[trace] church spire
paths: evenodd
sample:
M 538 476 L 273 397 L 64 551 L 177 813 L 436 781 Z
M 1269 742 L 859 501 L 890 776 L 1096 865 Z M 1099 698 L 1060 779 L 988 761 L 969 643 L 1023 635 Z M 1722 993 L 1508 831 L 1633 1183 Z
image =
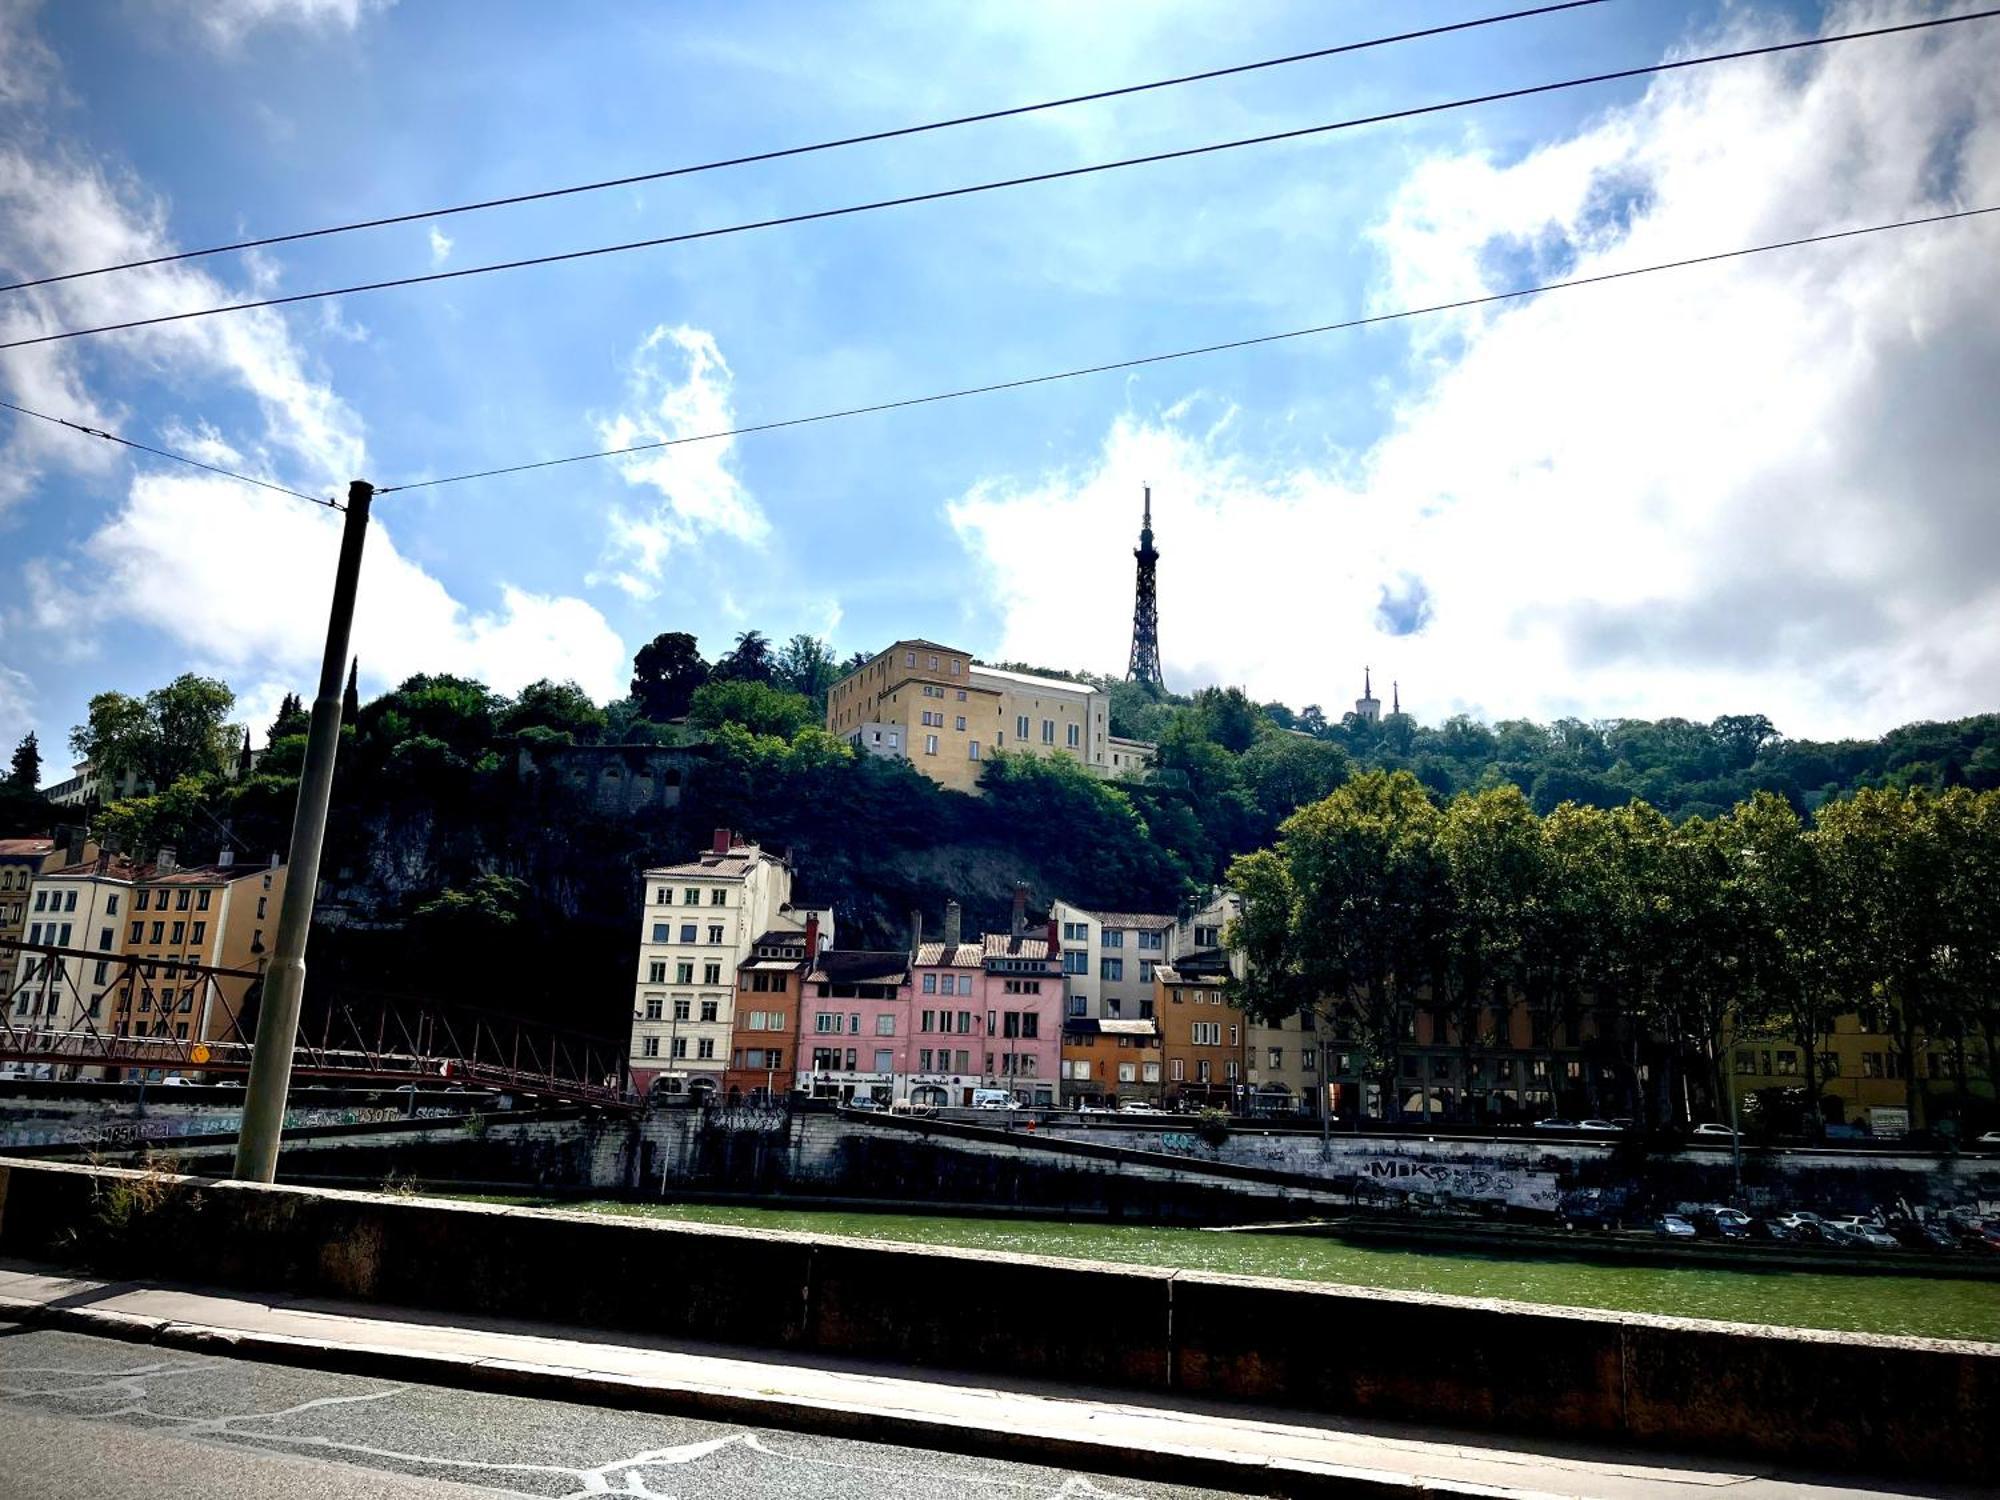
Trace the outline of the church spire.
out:
M 1392 706 L 1391 711 L 1392 715 L 1400 715 L 1399 682 L 1392 680 Z
M 253 766 L 250 731 L 247 724 L 244 729 L 242 743 L 238 760 L 238 767 L 239 775 L 247 775 L 251 770 Z
M 342 701 L 342 723 L 357 723 L 359 706 L 358 687 L 358 655 L 352 659 L 349 677 Z

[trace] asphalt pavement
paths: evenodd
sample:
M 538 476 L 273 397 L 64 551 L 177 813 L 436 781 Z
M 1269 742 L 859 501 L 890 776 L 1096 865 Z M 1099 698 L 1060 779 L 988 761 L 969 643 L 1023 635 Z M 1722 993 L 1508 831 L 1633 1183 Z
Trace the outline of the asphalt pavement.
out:
M 283 1495 L 289 1500 L 346 1500 L 366 1496 L 435 1500 L 496 1495 L 562 1497 L 605 1494 L 756 1500 L 809 1496 L 835 1500 L 1035 1500 L 1074 1497 L 1146 1500 L 1212 1500 L 1218 1493 L 909 1448 L 273 1365 L 62 1332 L 0 1325 L 0 1498 L 105 1497 L 109 1500 Z

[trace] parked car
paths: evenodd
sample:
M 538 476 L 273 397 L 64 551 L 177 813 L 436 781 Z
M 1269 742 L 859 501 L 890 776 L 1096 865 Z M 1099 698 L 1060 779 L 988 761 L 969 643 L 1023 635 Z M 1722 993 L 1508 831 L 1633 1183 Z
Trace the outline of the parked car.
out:
M 856 1095 L 849 1099 L 846 1106 L 851 1110 L 867 1112 L 873 1112 L 882 1110 L 882 1106 L 873 1096 Z
M 991 1089 L 974 1089 L 973 1094 L 972 1107 L 976 1110 L 1014 1110 L 1020 1107 L 1018 1101 L 1007 1090 Z
M 1790 1243 L 1801 1239 L 1799 1233 L 1780 1219 L 1770 1218 L 1752 1219 L 1748 1227 L 1749 1238 L 1777 1243 Z
M 1726 1125 L 1713 1122 L 1707 1122 L 1696 1125 L 1691 1134 L 1697 1138 L 1717 1138 L 1732 1139 L 1738 1134 Z
M 1901 1248 L 1901 1242 L 1885 1228 L 1864 1224 L 1853 1226 L 1852 1231 L 1860 1242 L 1867 1247 L 1872 1249 L 1893 1250 Z
M 1698 1234 L 1695 1226 L 1684 1217 L 1673 1214 L 1665 1214 L 1660 1216 L 1655 1225 L 1656 1232 L 1664 1237 L 1676 1239 L 1692 1239 Z
M 1554 1117 L 1550 1117 L 1535 1122 L 1533 1128 L 1538 1130 L 1561 1131 L 1573 1131 L 1579 1128 L 1576 1122 L 1570 1120 Z
M 1892 1226 L 1891 1232 L 1904 1247 L 1934 1252 L 1956 1249 L 1959 1243 L 1958 1239 L 1940 1224 L 1919 1222 L 1905 1219 Z
M 1975 1147 L 1991 1150 L 2000 1150 L 2000 1130 L 1986 1131 L 1976 1138 L 1972 1143 Z
M 1795 1211 L 1776 1218 L 1773 1223 L 1784 1230 L 1791 1239 L 1804 1243 L 1815 1243 L 1821 1240 L 1819 1215 L 1805 1211 Z
M 167 1074 L 158 1081 L 158 1086 L 172 1087 L 193 1086 L 190 1080 L 181 1075 L 177 1074 Z
M 1696 1212 L 1692 1220 L 1698 1232 L 1704 1236 L 1734 1240 L 1747 1239 L 1749 1235 L 1749 1216 L 1737 1210 L 1727 1209 L 1707 1209 Z
M 1587 1118 L 1577 1122 L 1576 1129 L 1587 1132 L 1617 1133 L 1623 1128 L 1611 1120 L 1592 1118 Z
M 1117 1113 L 1131 1115 L 1150 1115 L 1160 1113 L 1155 1106 L 1144 1101 L 1122 1101 L 1117 1108 Z
M 1845 1225 L 1829 1221 L 1819 1221 L 1815 1227 L 1820 1241 L 1825 1244 L 1841 1248 L 1852 1249 L 1862 1248 L 1866 1244 L 1859 1232 Z

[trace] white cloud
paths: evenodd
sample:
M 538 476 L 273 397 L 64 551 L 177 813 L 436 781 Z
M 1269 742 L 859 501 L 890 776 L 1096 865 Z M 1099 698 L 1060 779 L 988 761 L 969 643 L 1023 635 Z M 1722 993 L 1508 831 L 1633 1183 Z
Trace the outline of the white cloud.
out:
M 671 551 L 717 533 L 756 546 L 769 534 L 769 521 L 733 471 L 734 440 L 724 439 L 669 447 L 618 461 L 627 484 L 651 488 L 659 497 L 641 511 L 615 510 L 610 517 L 606 571 L 590 581 L 611 583 L 638 599 L 654 597 Z M 711 334 L 696 328 L 661 324 L 642 340 L 630 361 L 626 404 L 620 412 L 595 424 L 605 448 L 619 448 L 725 430 L 733 425 L 731 370 Z
M 112 620 L 128 620 L 175 641 L 210 670 L 286 678 L 307 694 L 317 676 L 342 517 L 284 497 L 203 475 L 145 474 L 134 479 L 127 504 L 84 543 L 82 563 L 48 577 L 41 598 L 44 629 L 95 629 Z M 462 673 L 509 692 L 541 677 L 575 680 L 600 700 L 623 694 L 627 672 L 625 645 L 596 609 L 578 598 L 542 596 L 502 582 L 497 609 L 478 611 L 455 599 L 440 581 L 399 552 L 388 523 L 372 518 L 357 601 L 353 645 L 369 681 L 390 684 L 418 671 Z
M 309 30 L 353 32 L 368 15 L 388 9 L 396 0 L 154 0 L 159 9 L 191 19 L 218 50 L 231 51 L 259 28 L 282 26 Z
M 448 260 L 455 242 L 435 225 L 428 227 L 428 238 L 431 262 L 434 267 L 440 267 Z
M 0 757 L 11 755 L 13 748 L 24 735 L 35 728 L 33 708 L 35 696 L 32 684 L 26 676 L 13 668 L 0 663 Z M 45 763 L 53 763 L 57 757 L 48 746 L 42 746 Z
M 1087 469 L 981 485 L 949 507 L 964 542 L 990 566 L 1005 604 L 1000 654 L 1062 664 L 1121 665 L 1129 621 L 1129 549 L 1141 480 L 1153 481 L 1160 537 L 1163 652 L 1176 686 L 1216 679 L 1331 708 L 1356 694 L 1363 662 L 1403 682 L 1405 703 L 1428 719 L 1460 707 L 1510 715 L 1768 712 L 1788 733 L 1874 732 L 1899 721 L 1991 709 L 2000 671 L 2000 431 L 1985 410 L 2000 382 L 2000 303 L 1992 294 L 2000 225 L 1979 221 L 1788 252 L 1487 309 L 1427 328 L 1412 341 L 1419 381 L 1380 442 L 1325 466 L 1259 463 L 1222 430 L 1191 437 L 1175 419 L 1121 421 Z M 1414 169 L 1376 229 L 1385 268 L 1377 306 L 1404 305 L 2000 200 L 2000 30 L 1971 26 L 1938 38 L 1872 41 L 1830 50 L 1810 65 L 1741 63 L 1660 80 L 1641 101 L 1522 159 L 1504 163 L 1474 144 Z M 1907 5 L 1851 5 L 1835 14 L 1842 31 L 1913 13 Z M 1405 625 L 1419 599 L 1430 613 L 1417 634 L 1393 634 L 1383 616 Z

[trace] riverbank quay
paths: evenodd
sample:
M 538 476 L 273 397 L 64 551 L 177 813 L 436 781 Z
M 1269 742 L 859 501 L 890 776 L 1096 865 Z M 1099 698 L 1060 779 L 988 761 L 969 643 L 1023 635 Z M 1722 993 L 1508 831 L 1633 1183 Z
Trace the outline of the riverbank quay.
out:
M 861 1359 L 990 1379 L 1058 1379 L 1110 1390 L 1245 1404 L 1266 1410 L 1715 1455 L 1759 1462 L 1980 1483 L 1994 1478 L 1992 1432 L 2000 1422 L 2000 1345 L 1754 1327 L 1419 1294 L 728 1229 L 413 1198 L 190 1179 L 104 1168 L 0 1162 L 0 1256 L 115 1275 L 413 1308 L 455 1322 L 467 1316 L 514 1318 L 822 1358 Z

